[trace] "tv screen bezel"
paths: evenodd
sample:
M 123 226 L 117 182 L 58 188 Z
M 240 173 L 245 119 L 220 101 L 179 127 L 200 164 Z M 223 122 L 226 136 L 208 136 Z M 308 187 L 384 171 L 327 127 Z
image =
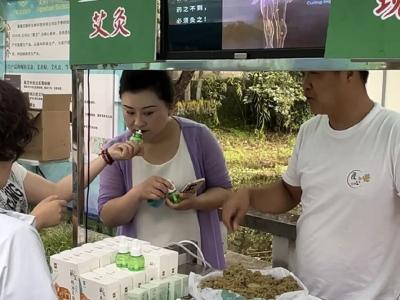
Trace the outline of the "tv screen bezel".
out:
M 239 58 L 252 59 L 273 59 L 296 58 L 324 58 L 325 47 L 295 48 L 251 49 L 229 49 L 211 50 L 203 51 L 199 50 L 187 51 L 175 51 L 167 49 L 169 41 L 168 36 L 169 21 L 168 0 L 161 0 L 160 7 L 160 48 L 159 59 L 166 60 L 186 60 L 217 59 L 235 59 Z

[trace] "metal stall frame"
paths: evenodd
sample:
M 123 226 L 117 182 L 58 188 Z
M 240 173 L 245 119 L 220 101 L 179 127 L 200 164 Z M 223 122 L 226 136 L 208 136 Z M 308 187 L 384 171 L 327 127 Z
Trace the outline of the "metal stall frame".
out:
M 73 188 L 73 245 L 77 246 L 87 242 L 87 237 L 85 213 L 84 182 L 84 76 L 84 70 L 194 70 L 217 71 L 308 71 L 312 70 L 319 71 L 360 70 L 379 70 L 400 69 L 400 60 L 381 61 L 377 60 L 337 59 L 313 58 L 294 58 L 292 59 L 257 59 L 247 60 L 243 59 L 203 60 L 176 60 L 158 61 L 150 63 L 116 64 L 84 65 L 72 65 L 72 124 L 73 133 L 72 138 Z M 273 245 L 276 250 L 273 254 L 273 266 L 279 266 L 288 267 L 290 253 L 288 249 L 294 244 L 295 234 L 295 222 L 285 224 L 268 216 L 260 216 L 260 214 L 249 213 L 244 221 L 245 225 L 273 234 Z M 275 228 L 280 224 L 284 225 L 279 230 Z

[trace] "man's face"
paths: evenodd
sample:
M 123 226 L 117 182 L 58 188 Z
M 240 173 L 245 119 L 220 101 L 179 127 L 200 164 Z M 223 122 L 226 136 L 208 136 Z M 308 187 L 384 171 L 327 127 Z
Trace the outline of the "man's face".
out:
M 329 72 L 310 71 L 308 72 L 304 72 L 303 76 L 303 83 L 304 95 L 305 95 L 313 113 L 316 114 L 327 114 L 331 112 L 335 109 L 335 101 L 337 105 L 338 96 L 342 90 L 346 74 L 346 72 L 335 72 L 329 71 Z
M 10 175 L 13 162 L 11 161 L 0 161 L 0 188 L 3 188 L 6 184 Z

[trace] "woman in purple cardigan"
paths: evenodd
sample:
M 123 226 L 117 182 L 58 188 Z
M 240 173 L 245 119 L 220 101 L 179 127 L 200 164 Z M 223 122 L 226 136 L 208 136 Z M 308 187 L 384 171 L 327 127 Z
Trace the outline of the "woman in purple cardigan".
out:
M 140 151 L 144 155 L 135 157 L 129 161 L 116 161 L 102 171 L 100 178 L 99 213 L 102 220 L 107 226 L 118 226 L 118 233 L 149 241 L 153 244 L 163 246 L 186 239 L 194 240 L 199 243 L 206 259 L 213 267 L 221 269 L 224 267 L 223 243 L 220 230 L 217 208 L 221 207 L 232 187 L 221 148 L 212 133 L 205 125 L 186 119 L 173 116 L 175 106 L 171 81 L 166 71 L 124 71 L 121 78 L 119 92 L 123 108 L 125 121 L 129 130 L 110 141 L 107 147 L 115 143 L 128 140 L 132 133 L 140 129 L 144 135 Z M 173 181 L 178 191 L 182 189 L 185 184 L 199 178 L 205 178 L 205 183 L 196 195 L 181 194 L 183 201 L 178 204 L 173 204 L 165 197 Z M 148 200 L 163 199 L 163 204 L 159 207 L 150 206 Z

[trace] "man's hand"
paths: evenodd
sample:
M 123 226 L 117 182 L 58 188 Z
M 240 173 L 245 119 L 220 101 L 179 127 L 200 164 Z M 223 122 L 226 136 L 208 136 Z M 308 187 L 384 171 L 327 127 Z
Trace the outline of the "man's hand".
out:
M 223 206 L 222 218 L 225 225 L 229 231 L 237 230 L 239 226 L 240 222 L 246 214 L 250 206 L 250 192 L 247 188 L 233 193 L 231 197 L 227 200 Z
M 108 152 L 114 161 L 115 160 L 128 160 L 133 158 L 134 156 L 143 155 L 143 144 L 141 143 L 136 143 L 129 141 L 126 142 L 113 144 L 108 148 Z
M 31 215 L 35 216 L 36 222 L 36 227 L 38 230 L 60 224 L 65 214 L 67 207 L 67 201 L 59 199 L 55 194 L 44 199 L 38 203 L 31 213 Z

